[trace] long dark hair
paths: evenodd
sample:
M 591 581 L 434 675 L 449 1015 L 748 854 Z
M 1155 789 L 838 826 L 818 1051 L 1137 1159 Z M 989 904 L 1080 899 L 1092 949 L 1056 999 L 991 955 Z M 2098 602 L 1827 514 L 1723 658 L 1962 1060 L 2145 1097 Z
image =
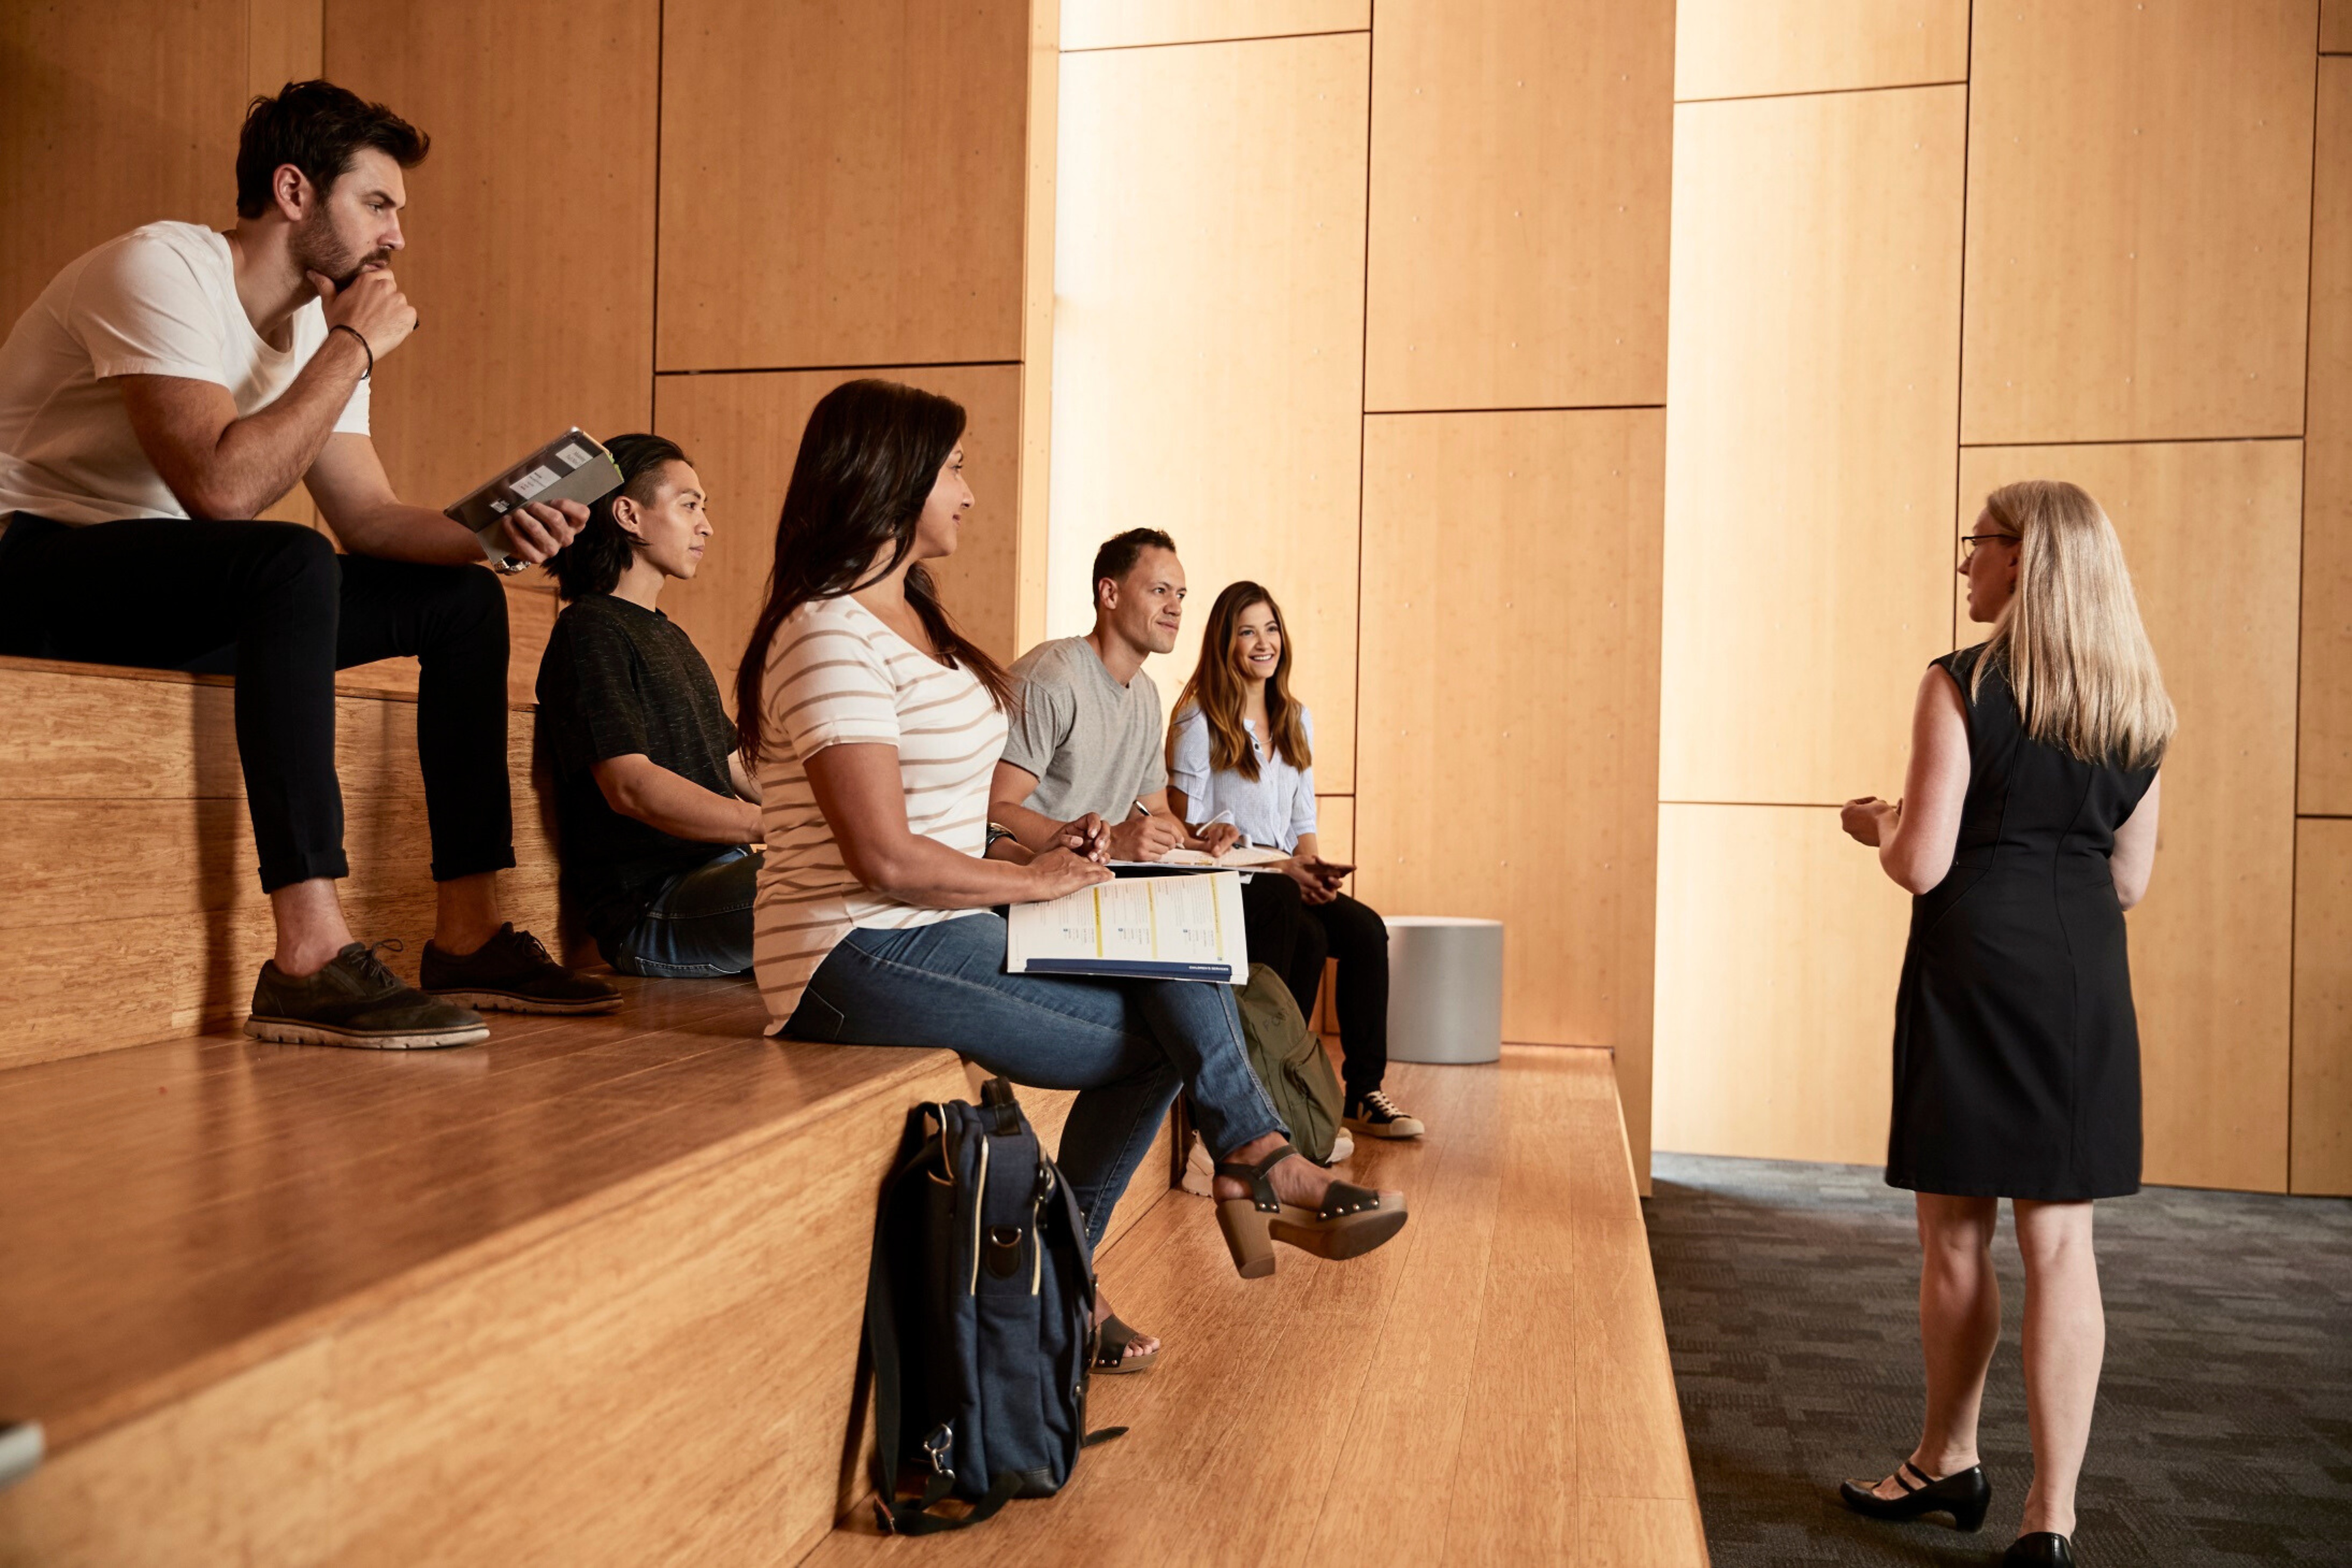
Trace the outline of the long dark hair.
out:
M 770 645 L 782 621 L 805 602 L 849 595 L 888 576 L 908 557 L 923 508 L 967 425 L 963 406 L 946 397 L 888 380 L 861 379 L 844 383 L 816 403 L 804 430 L 779 520 L 766 602 L 753 627 L 737 674 L 738 739 L 747 765 L 759 762 L 763 740 L 761 694 Z M 919 562 L 904 578 L 905 595 L 945 663 L 972 672 L 1002 710 L 1011 702 L 1011 682 L 1003 667 L 959 631 L 942 605 L 929 573 Z M 878 567 L 874 559 L 887 545 L 890 552 Z
M 1313 762 L 1298 703 L 1290 696 L 1287 682 L 1293 652 L 1288 623 L 1269 591 L 1255 582 L 1241 581 L 1227 586 L 1214 601 L 1201 646 L 1199 659 L 1175 706 L 1179 717 L 1187 706 L 1196 707 L 1208 724 L 1213 772 L 1234 771 L 1249 781 L 1259 777 L 1259 763 L 1243 723 L 1242 677 L 1234 665 L 1233 645 L 1237 622 L 1249 606 L 1262 603 L 1271 611 L 1283 640 L 1276 668 L 1266 683 L 1267 745 L 1302 771 Z M 1172 727 L 1168 747 L 1172 764 L 1174 742 Z
M 656 435 L 635 433 L 613 437 L 605 448 L 625 479 L 622 488 L 591 505 L 587 520 L 571 543 L 543 563 L 543 570 L 558 581 L 560 597 L 568 602 L 612 593 L 640 544 L 614 521 L 614 501 L 624 495 L 643 506 L 652 501 L 664 466 L 672 461 L 688 462 L 686 455 L 675 443 Z

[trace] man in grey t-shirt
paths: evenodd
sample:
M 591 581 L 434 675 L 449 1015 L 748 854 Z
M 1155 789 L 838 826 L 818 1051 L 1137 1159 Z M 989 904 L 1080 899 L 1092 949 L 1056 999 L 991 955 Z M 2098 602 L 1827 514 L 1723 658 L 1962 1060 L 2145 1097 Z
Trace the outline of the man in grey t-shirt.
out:
M 1180 846 L 1220 854 L 1238 840 L 1238 830 L 1222 822 L 1197 833 L 1172 816 L 1168 804 L 1163 731 L 1158 689 L 1140 672 L 1148 656 L 1173 650 L 1186 587 L 1172 540 L 1159 531 L 1136 529 L 1108 541 L 1097 552 L 1093 577 L 1096 625 L 1087 636 L 1048 641 L 1024 654 L 1013 667 L 1019 705 L 991 787 L 991 817 L 1033 850 L 1050 847 L 1068 824 L 1113 860 L 1156 860 Z

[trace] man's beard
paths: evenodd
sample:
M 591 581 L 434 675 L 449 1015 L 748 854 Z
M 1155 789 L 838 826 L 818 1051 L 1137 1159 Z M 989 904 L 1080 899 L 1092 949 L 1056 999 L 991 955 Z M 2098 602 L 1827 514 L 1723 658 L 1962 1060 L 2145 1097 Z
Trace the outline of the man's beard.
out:
M 294 261 L 307 272 L 317 272 L 332 279 L 339 293 L 347 288 L 370 266 L 389 264 L 392 253 L 384 247 L 362 254 L 345 245 L 337 237 L 331 218 L 323 207 L 305 221 L 294 233 L 290 248 Z

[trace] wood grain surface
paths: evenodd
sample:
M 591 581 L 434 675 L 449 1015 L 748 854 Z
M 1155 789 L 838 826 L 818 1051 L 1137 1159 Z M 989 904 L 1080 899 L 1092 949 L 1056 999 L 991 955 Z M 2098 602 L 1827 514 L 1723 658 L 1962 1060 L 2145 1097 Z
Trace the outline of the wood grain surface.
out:
M 1374 25 L 1365 408 L 1377 411 L 1659 405 L 1665 401 L 1667 280 L 1675 23 L 1672 0 L 1381 0 Z
M 1060 9 L 1063 51 L 1232 40 L 1367 29 L 1370 25 L 1371 0 L 1066 0 Z
M 1071 1485 L 1050 1503 L 1014 1503 L 986 1528 L 926 1541 L 923 1552 L 945 1563 L 1326 1562 L 1335 1554 L 1368 1563 L 1615 1563 L 1665 1565 L 1704 1563 L 1690 1473 L 1607 1056 L 1599 1052 L 1509 1047 L 1499 1068 L 1397 1067 L 1391 1079 L 1433 1129 L 1425 1142 L 1360 1144 L 1352 1178 L 1407 1191 L 1412 1221 L 1389 1247 L 1351 1263 L 1326 1263 L 1284 1248 L 1273 1279 L 1237 1280 L 1203 1200 L 1171 1193 L 1118 1247 L 1122 1316 L 1167 1342 L 1161 1363 L 1149 1376 L 1099 1380 L 1089 1401 L 1089 1420 L 1129 1426 L 1128 1436 L 1087 1452 Z M 826 1538 L 809 1562 L 828 1568 L 901 1551 L 860 1517 Z
M 2352 819 L 2308 819 L 2297 824 L 2294 1042 L 2289 1189 L 2296 1193 L 2352 1195 Z
M 2305 813 L 2352 816 L 2352 58 L 2329 58 L 2320 61 L 2304 502 L 2303 583 L 2297 809 Z
M 1969 0 L 1678 0 L 1675 14 L 1675 99 L 1683 100 L 1861 89 L 1961 81 L 1969 75 Z
M 1976 10 L 1970 83 L 1963 441 L 1980 444 L 2292 436 L 2301 434 L 2311 210 L 2315 0 L 2176 0 L 2166 5 L 1990 5 Z

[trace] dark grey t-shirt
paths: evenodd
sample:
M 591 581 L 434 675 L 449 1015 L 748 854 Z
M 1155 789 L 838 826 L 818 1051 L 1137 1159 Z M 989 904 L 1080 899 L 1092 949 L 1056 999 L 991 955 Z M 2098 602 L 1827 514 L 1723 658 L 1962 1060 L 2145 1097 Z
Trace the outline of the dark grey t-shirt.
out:
M 1017 700 L 1003 760 L 1037 776 L 1040 782 L 1024 805 L 1062 822 L 1092 811 L 1113 824 L 1128 818 L 1137 799 L 1164 788 L 1168 783 L 1159 693 L 1152 680 L 1139 671 L 1125 688 L 1115 681 L 1092 646 L 1082 637 L 1041 643 L 1013 664 Z
M 729 763 L 736 740 L 709 668 L 686 633 L 665 616 L 614 595 L 592 595 L 572 603 L 558 616 L 536 682 L 541 729 L 551 743 L 564 883 L 588 930 L 609 957 L 668 879 L 727 851 L 727 846 L 682 839 L 612 810 L 592 773 L 596 763 L 635 752 L 721 796 L 735 795 Z

